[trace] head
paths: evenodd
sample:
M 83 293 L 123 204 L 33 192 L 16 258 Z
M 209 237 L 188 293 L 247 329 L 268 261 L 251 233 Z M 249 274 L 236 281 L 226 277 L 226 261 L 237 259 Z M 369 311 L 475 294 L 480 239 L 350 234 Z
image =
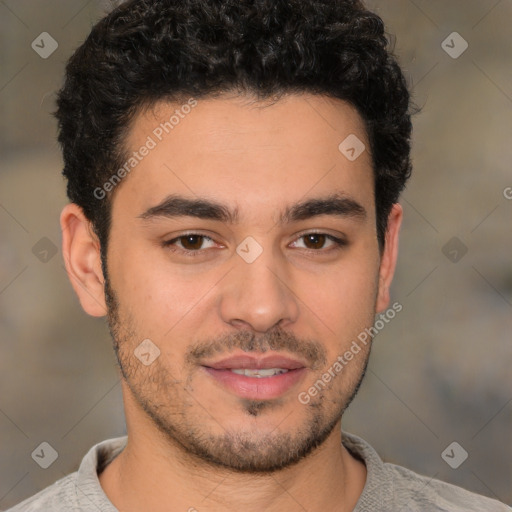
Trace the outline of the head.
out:
M 271 471 L 297 462 L 327 439 L 358 389 L 367 364 L 371 343 L 365 344 L 341 372 L 305 405 L 297 397 L 313 385 L 373 322 L 375 313 L 386 310 L 396 259 L 401 213 L 397 200 L 410 174 L 410 100 L 401 70 L 389 50 L 382 21 L 356 0 L 203 1 L 139 0 L 124 3 L 99 22 L 68 63 L 65 83 L 59 95 L 57 114 L 70 202 L 61 215 L 65 264 L 84 309 L 93 316 L 107 316 L 123 378 L 128 429 L 140 424 L 156 431 L 186 455 L 239 471 Z M 208 369 L 227 356 L 245 354 L 259 358 L 270 354 L 287 355 L 302 365 L 295 383 L 283 391 L 235 392 Z

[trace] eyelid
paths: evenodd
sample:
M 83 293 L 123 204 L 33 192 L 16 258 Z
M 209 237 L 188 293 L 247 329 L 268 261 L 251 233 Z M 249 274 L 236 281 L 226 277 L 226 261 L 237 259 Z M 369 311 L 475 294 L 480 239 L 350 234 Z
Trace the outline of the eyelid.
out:
M 203 233 L 196 231 L 188 231 L 190 232 L 185 232 L 173 237 L 172 239 L 163 242 L 162 245 L 167 248 L 175 245 L 179 240 L 188 236 L 195 236 L 203 238 L 211 241 L 217 244 L 222 246 L 222 244 L 218 244 L 212 237 Z M 190 250 L 182 249 L 178 247 L 174 252 L 179 252 L 190 255 L 191 254 L 199 254 L 203 253 L 206 249 Z
M 338 232 L 338 234 L 332 234 L 327 231 L 329 230 L 323 229 L 317 229 L 313 228 L 311 229 L 306 229 L 294 235 L 295 239 L 311 234 L 316 234 L 323 235 L 335 238 L 342 240 L 346 240 L 346 235 L 342 233 Z
M 292 243 L 293 243 L 309 235 L 323 235 L 334 244 L 329 248 L 319 249 L 312 249 L 304 248 L 305 251 L 309 253 L 314 253 L 325 254 L 333 250 L 340 249 L 349 244 L 344 236 L 336 236 L 325 232 L 321 230 L 309 230 L 297 235 Z
M 295 235 L 294 240 L 289 243 L 293 243 L 303 238 L 308 235 L 323 235 L 334 244 L 326 249 L 316 249 L 300 248 L 305 252 L 309 254 L 313 253 L 320 255 L 329 253 L 344 248 L 348 243 L 344 235 L 340 236 L 336 236 L 325 232 L 324 230 L 318 229 L 309 229 Z M 192 250 L 183 249 L 175 245 L 176 242 L 185 237 L 190 236 L 197 236 L 211 241 L 217 243 L 212 237 L 198 231 L 189 231 L 180 234 L 167 241 L 163 242 L 163 246 L 176 253 L 189 257 L 200 256 L 206 253 L 206 251 L 212 248 Z

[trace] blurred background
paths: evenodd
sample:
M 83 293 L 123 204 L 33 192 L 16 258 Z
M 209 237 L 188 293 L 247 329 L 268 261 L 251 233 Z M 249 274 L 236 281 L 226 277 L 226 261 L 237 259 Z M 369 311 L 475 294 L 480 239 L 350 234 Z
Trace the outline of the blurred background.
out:
M 404 308 L 377 336 L 364 386 L 344 417 L 343 427 L 369 441 L 385 460 L 512 504 L 512 280 L 512 143 L 512 46 L 510 39 L 512 0 L 373 0 L 366 3 L 383 17 L 421 113 L 414 117 L 414 174 L 402 199 L 405 215 L 398 269 L 391 296 Z M 119 379 L 105 321 L 88 317 L 81 309 L 66 276 L 60 251 L 59 212 L 66 201 L 55 122 L 50 114 L 55 109 L 55 93 L 62 83 L 65 62 L 87 35 L 91 26 L 114 3 L 95 0 L 0 0 L 0 509 L 6 509 L 77 468 L 84 454 L 95 442 L 125 434 Z M 45 441 L 59 453 L 56 462 L 43 470 L 30 455 Z M 447 464 L 446 449 L 458 460 L 467 459 L 455 469 Z

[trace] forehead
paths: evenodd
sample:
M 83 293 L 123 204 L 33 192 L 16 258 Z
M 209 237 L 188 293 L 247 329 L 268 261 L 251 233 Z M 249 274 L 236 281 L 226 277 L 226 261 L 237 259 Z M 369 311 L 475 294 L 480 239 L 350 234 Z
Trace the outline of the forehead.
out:
M 187 99 L 180 103 L 159 103 L 135 117 L 125 142 L 128 157 L 132 165 L 116 191 L 116 203 L 128 203 L 132 210 L 144 211 L 170 194 L 207 197 L 228 204 L 256 202 L 264 206 L 271 207 L 288 199 L 296 200 L 311 192 L 322 194 L 336 192 L 358 197 L 360 203 L 366 195 L 368 204 L 373 201 L 373 175 L 371 158 L 364 124 L 356 109 L 346 102 L 325 97 L 304 94 L 286 96 L 274 103 L 261 103 L 244 96 L 226 96 L 213 99 Z M 366 148 L 356 160 L 351 161 L 340 149 L 346 139 L 359 141 Z

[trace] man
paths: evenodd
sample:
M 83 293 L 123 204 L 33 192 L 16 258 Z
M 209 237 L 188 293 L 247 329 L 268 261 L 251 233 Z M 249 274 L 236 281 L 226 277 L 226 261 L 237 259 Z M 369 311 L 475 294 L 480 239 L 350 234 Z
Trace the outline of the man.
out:
M 382 21 L 356 0 L 257 0 L 252 2 L 193 0 L 135 0 L 124 3 L 99 23 L 70 60 L 57 111 L 70 201 L 61 214 L 66 271 L 85 311 L 93 316 L 107 316 L 121 372 L 128 437 L 98 443 L 84 458 L 78 471 L 12 509 L 16 511 L 279 511 L 509 511 L 498 502 L 384 462 L 363 439 L 342 431 L 341 417 L 358 390 L 368 362 L 376 312 L 384 319 L 400 310 L 400 303 L 390 304 L 389 290 L 396 263 L 402 210 L 397 200 L 410 174 L 410 104 L 404 77 L 387 47 Z

